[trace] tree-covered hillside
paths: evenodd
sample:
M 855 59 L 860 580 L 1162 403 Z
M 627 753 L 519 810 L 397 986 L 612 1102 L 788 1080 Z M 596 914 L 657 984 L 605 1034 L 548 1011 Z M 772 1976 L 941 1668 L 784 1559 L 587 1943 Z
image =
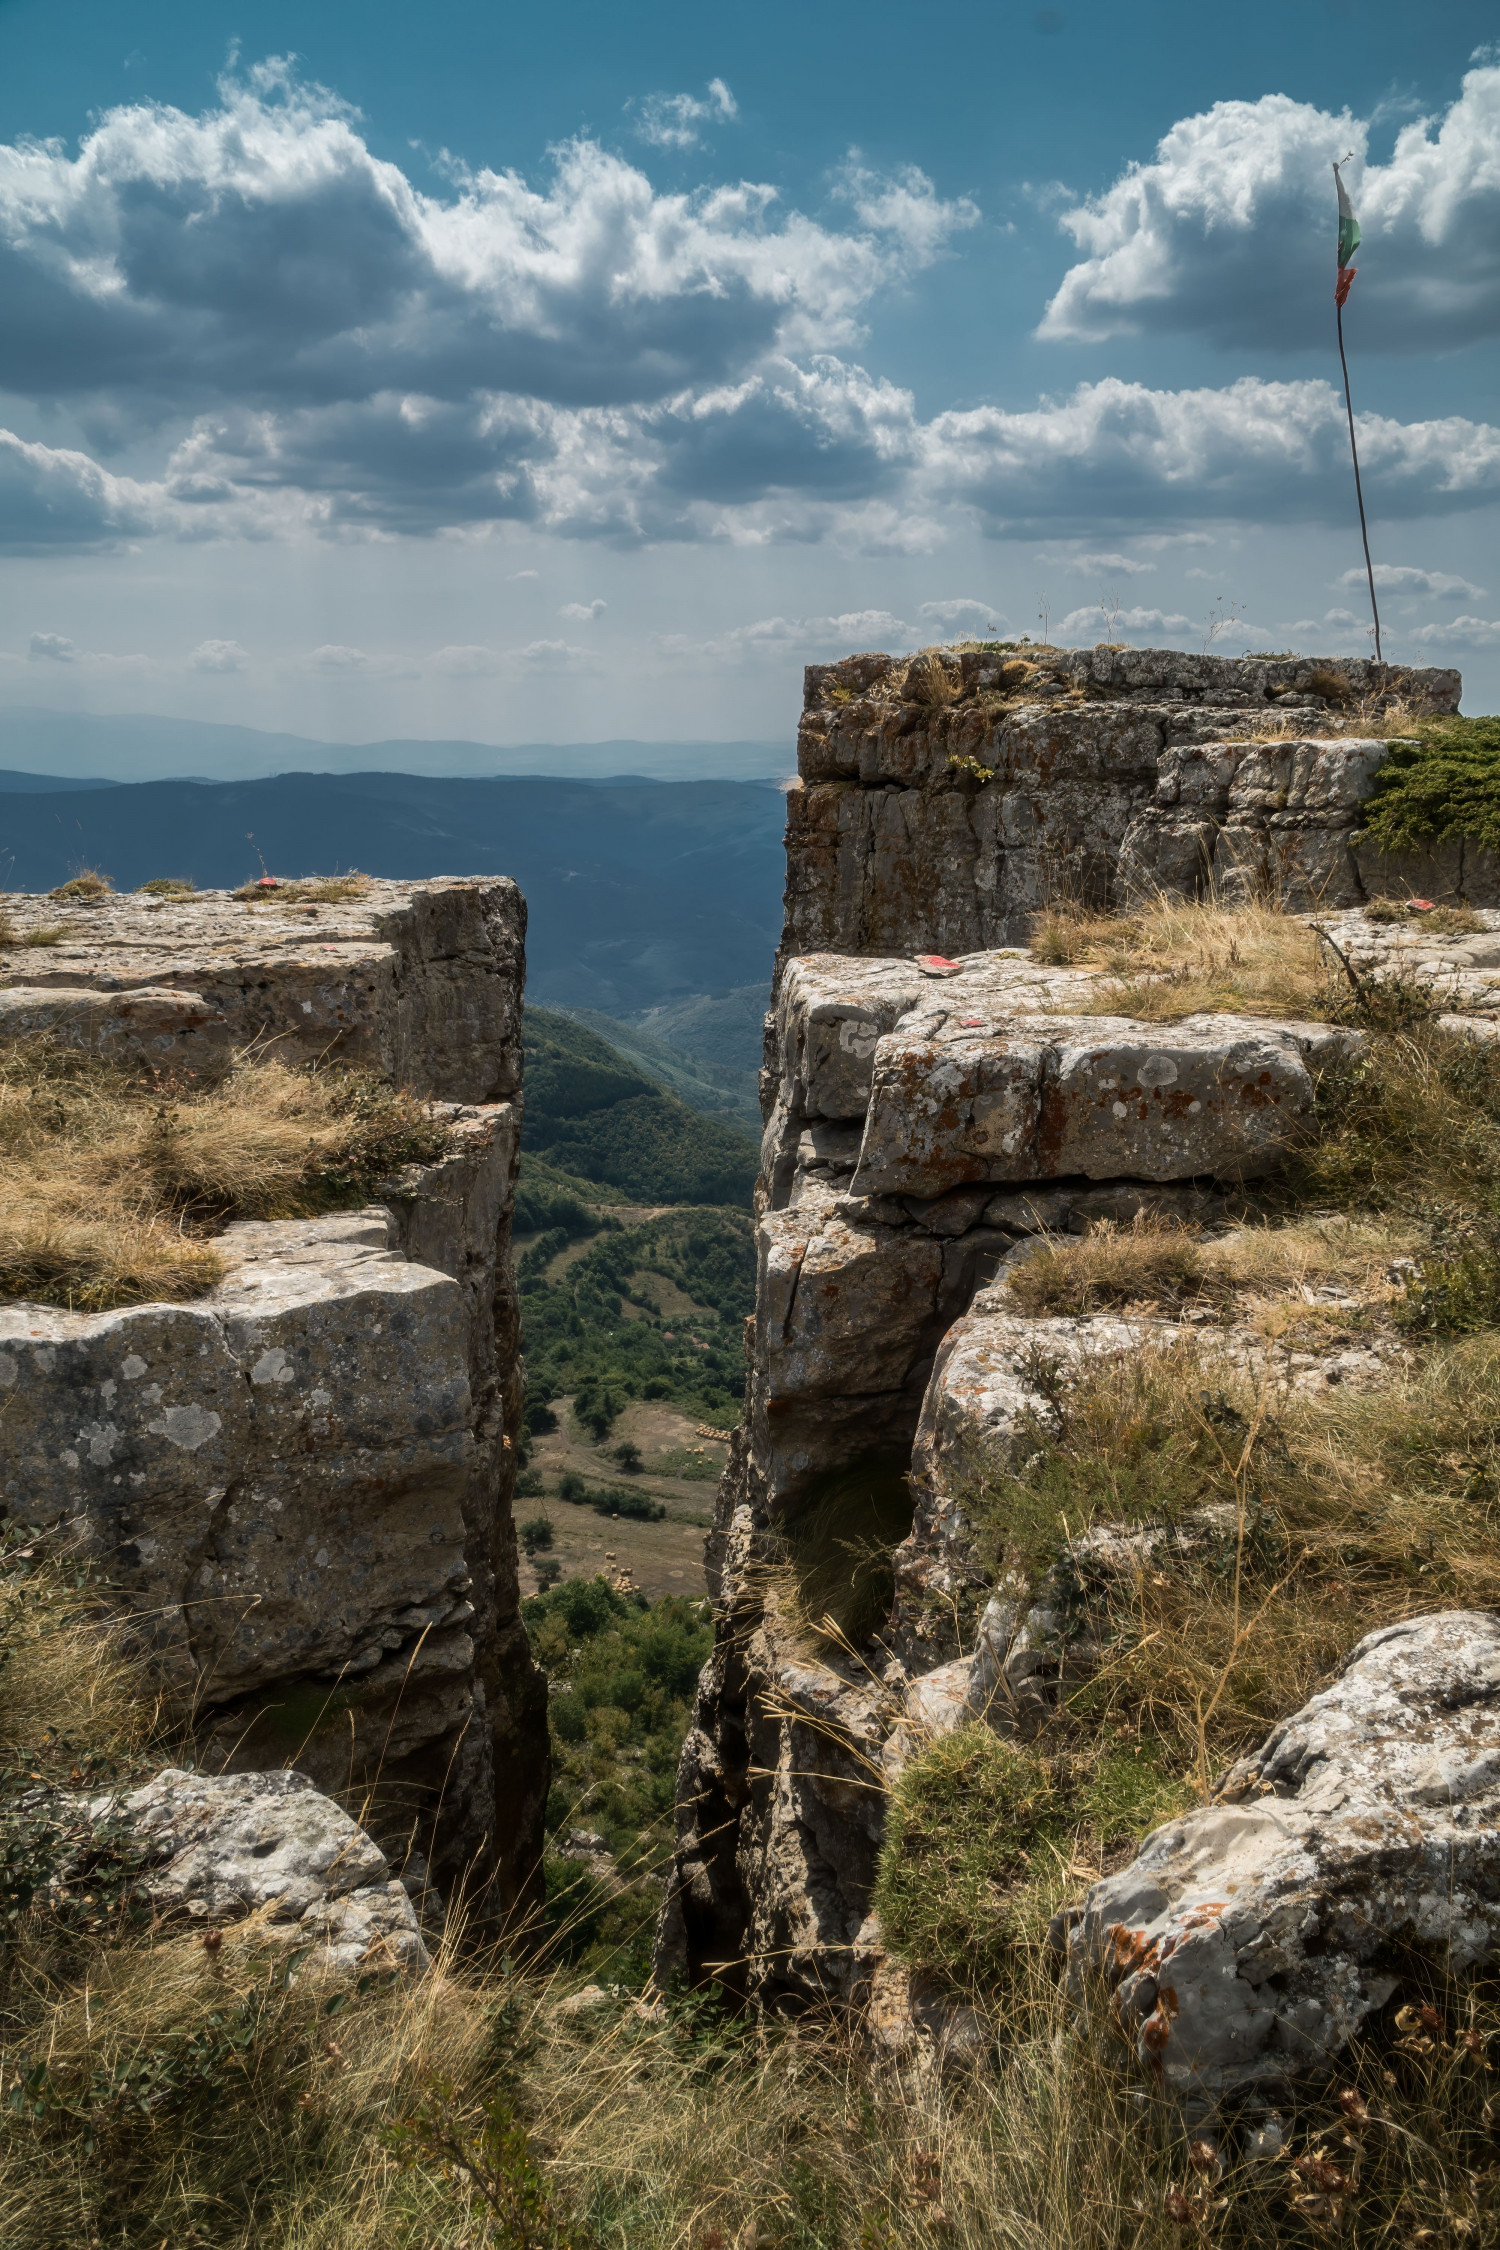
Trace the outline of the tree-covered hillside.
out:
M 567 1017 L 544 1009 L 527 1009 L 525 1021 L 525 1120 L 522 1150 L 544 1156 L 552 1166 L 651 1204 L 730 1204 L 748 1208 L 757 1160 L 756 1143 L 746 1131 L 692 1110 L 594 1032 Z

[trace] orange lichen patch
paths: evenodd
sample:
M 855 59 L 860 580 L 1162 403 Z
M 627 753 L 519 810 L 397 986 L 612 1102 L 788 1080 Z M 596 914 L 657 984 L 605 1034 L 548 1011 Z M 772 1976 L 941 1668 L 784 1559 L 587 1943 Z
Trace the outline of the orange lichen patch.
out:
M 1158 1964 L 1158 1948 L 1155 1941 L 1149 1940 L 1144 1929 L 1134 1929 L 1122 1924 L 1111 1924 L 1106 1933 L 1110 1949 L 1107 1973 L 1113 1982 L 1123 1981 L 1127 1976 L 1156 1968 Z

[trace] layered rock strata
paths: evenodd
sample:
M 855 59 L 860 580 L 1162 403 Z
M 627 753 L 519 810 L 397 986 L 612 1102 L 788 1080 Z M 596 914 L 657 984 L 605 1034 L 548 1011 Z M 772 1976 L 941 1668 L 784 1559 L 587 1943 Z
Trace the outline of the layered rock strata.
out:
M 1108 1600 L 1147 1572 L 1212 1558 L 1234 1532 L 1208 1508 L 1178 1525 L 1100 1526 L 1034 1585 L 981 1551 L 968 1509 L 977 1480 L 1014 1469 L 1065 1393 L 1101 1362 L 1155 1350 L 1203 1356 L 1205 1383 L 1250 1375 L 1279 1389 L 1383 1384 L 1401 1350 L 1387 1322 L 1329 1319 L 1316 1344 L 1245 1321 L 1022 1317 L 1006 1281 L 1046 1236 L 1150 1212 L 1226 1226 L 1241 1186 L 1272 1168 L 1309 1108 L 1314 1074 L 1348 1035 L 1323 1025 L 1203 1016 L 1168 1026 L 1096 1014 L 1089 974 L 1045 966 L 1019 950 L 1038 908 L 1062 894 L 1120 906 L 1139 889 L 1261 895 L 1313 907 L 1355 974 L 1434 981 L 1480 1030 L 1500 997 L 1500 915 L 1445 933 L 1369 921 L 1355 907 L 1369 889 L 1402 891 L 1404 870 L 1372 861 L 1357 832 L 1386 738 L 1317 738 L 1330 707 L 1400 695 L 1436 711 L 1457 708 L 1456 674 L 1389 675 L 1369 666 L 1242 662 L 1104 651 L 849 659 L 811 670 L 788 826 L 787 923 L 766 1040 L 756 1313 L 747 1328 L 748 1392 L 708 1545 L 717 1628 L 678 1778 L 676 1875 L 661 1920 L 658 1975 L 706 1976 L 783 2005 L 858 2000 L 877 2035 L 900 2047 L 922 2009 L 885 1956 L 870 1903 L 891 1779 L 934 1736 L 976 1719 L 1025 1732 L 1094 1664 Z M 894 1490 L 908 1498 L 903 1527 L 884 1531 L 892 1598 L 874 1632 L 820 1633 L 793 1590 L 799 1530 L 841 1495 L 845 1539 L 889 1523 Z M 1491 880 L 1481 855 L 1444 865 L 1451 890 Z
M 950 955 L 1026 942 L 1036 911 L 1060 897 L 1118 906 L 1139 890 L 1240 897 L 1275 889 L 1297 907 L 1347 907 L 1388 889 L 1500 904 L 1500 874 L 1491 855 L 1468 846 L 1389 863 L 1357 840 L 1359 814 L 1387 748 L 1380 718 L 1396 699 L 1439 713 L 1458 709 L 1460 675 L 1446 669 L 1398 673 L 1363 662 L 1192 657 L 1169 651 L 973 651 L 908 660 L 874 653 L 807 669 L 796 784 L 788 798 L 787 921 L 782 953 L 894 954 L 932 949 Z M 1365 724 L 1364 736 L 1326 737 L 1332 711 Z
M 785 964 L 769 1044 L 775 1068 L 758 1192 L 758 1278 L 746 1413 L 721 1490 L 709 1557 L 720 1622 L 680 1777 L 678 1887 L 663 1924 L 662 1969 L 715 1970 L 752 1992 L 804 2000 L 865 1990 L 880 1953 L 866 1921 L 890 1773 L 913 1744 L 993 1703 L 997 1684 L 977 1678 L 974 1629 L 987 1592 L 960 1501 L 963 1475 L 977 1449 L 996 1463 L 1029 1413 L 1048 1410 L 1035 1370 L 1065 1334 L 1072 1359 L 1139 1346 L 1139 1324 L 1029 1322 L 1016 1317 L 996 1279 L 1043 1234 L 1154 1210 L 1196 1220 L 1223 1214 L 1227 1193 L 1272 1166 L 1312 1101 L 1312 1069 L 1349 1036 L 1321 1025 L 1209 1016 L 1167 1025 L 1080 1013 L 1092 980 L 1007 955 L 981 954 L 938 965 L 814 955 Z M 893 1554 L 895 1599 L 874 1644 L 812 1655 L 776 1584 L 784 1534 L 852 1476 L 875 1492 L 903 1482 L 915 1511 Z
M 521 1620 L 511 1505 L 523 1381 L 508 1240 L 518 1151 L 524 904 L 510 882 L 372 886 L 332 948 L 340 958 L 319 999 L 301 925 L 279 910 L 216 901 L 172 910 L 170 949 L 141 901 L 81 910 L 90 942 L 53 969 L 68 1013 L 44 1027 L 10 988 L 10 1026 L 127 1052 L 142 1023 L 120 1017 L 147 945 L 154 991 L 182 994 L 164 975 L 191 979 L 187 1010 L 138 1052 L 178 1069 L 251 1037 L 305 1058 L 342 1009 L 335 1051 L 386 1067 L 442 1100 L 449 1153 L 387 1182 L 380 1206 L 316 1219 L 242 1223 L 219 1238 L 229 1269 L 210 1295 L 84 1315 L 24 1304 L 0 1305 L 0 1502 L 11 1516 L 80 1539 L 122 1598 L 176 1708 L 193 1716 L 203 1763 L 236 1771 L 293 1764 L 325 1788 L 374 1793 L 372 1817 L 398 1857 L 419 1849 L 444 1880 L 491 1881 L 506 1904 L 535 1881 L 547 1770 L 544 1681 L 531 1661 Z M 214 1021 L 194 1028 L 193 1012 L 213 1001 Z M 13 919 L 54 910 L 26 902 Z
M 253 1044 L 295 1065 L 338 1059 L 370 1068 L 423 1094 L 470 1104 L 510 1100 L 520 1092 L 525 905 L 515 884 L 503 877 L 466 881 L 364 882 L 354 896 L 320 903 L 276 896 L 246 902 L 213 890 L 166 902 L 138 893 L 87 903 L 30 896 L 6 898 L 6 917 L 22 942 L 46 929 L 54 938 L 1 948 L 0 1037 L 44 1035 L 170 1069 Z

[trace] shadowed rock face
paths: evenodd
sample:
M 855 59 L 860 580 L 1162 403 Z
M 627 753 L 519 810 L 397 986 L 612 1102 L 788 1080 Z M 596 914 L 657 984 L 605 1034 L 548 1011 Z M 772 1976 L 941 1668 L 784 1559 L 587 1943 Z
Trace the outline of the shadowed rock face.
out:
M 1493 1956 L 1500 1939 L 1500 1619 L 1489 1613 L 1450 1612 L 1400 1623 L 1368 1636 L 1351 1653 L 1338 1680 L 1275 1730 L 1261 1750 L 1231 1770 L 1217 1803 L 1155 1832 L 1130 1867 L 1098 1884 L 1057 1925 L 1077 1986 L 1101 1976 L 1114 1991 L 1114 2011 L 1145 2067 L 1179 2094 L 1215 2096 L 1327 2066 L 1332 2057 L 1397 1988 L 1379 1957 L 1392 1938 L 1439 1950 L 1457 1970 Z
M 450 1153 L 383 1183 L 384 1202 L 360 1213 L 232 1226 L 220 1240 L 230 1269 L 207 1297 L 85 1316 L 27 1304 L 0 1305 L 0 1501 L 14 1517 L 80 1537 L 122 1593 L 174 1703 L 193 1714 L 201 1762 L 240 1771 L 294 1764 L 326 1788 L 373 1790 L 377 1830 L 419 1843 L 442 1877 L 492 1879 L 504 1904 L 535 1883 L 547 1776 L 545 1690 L 521 1626 L 511 1503 L 523 1386 L 509 1236 L 520 1128 L 519 1098 L 446 1101 Z M 436 1093 L 519 1094 L 524 905 L 512 884 L 371 885 L 375 897 L 321 910 L 348 1004 L 338 1050 Z M 142 900 L 86 910 L 89 951 L 53 964 L 65 1013 L 50 1031 L 120 1053 L 157 1019 L 124 1012 L 145 954 L 158 992 L 169 955 L 196 984 L 190 1004 L 140 1049 L 179 1065 L 258 1033 L 290 1045 L 329 1035 L 313 1004 L 306 933 L 288 912 L 210 899 L 164 910 L 172 945 Z M 10 1028 L 47 1030 L 20 1017 L 36 998 L 9 991 Z M 51 902 L 27 901 L 13 918 L 45 918 Z

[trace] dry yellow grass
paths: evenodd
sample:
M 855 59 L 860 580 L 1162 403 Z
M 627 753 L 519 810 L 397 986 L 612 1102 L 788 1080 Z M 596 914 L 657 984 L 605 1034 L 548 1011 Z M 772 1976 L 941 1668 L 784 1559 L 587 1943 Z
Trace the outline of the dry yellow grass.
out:
M 310 878 L 293 880 L 262 878 L 246 884 L 231 894 L 235 899 L 246 903 L 275 905 L 337 903 L 361 897 L 369 890 L 369 878 L 355 870 L 346 874 L 327 878 Z
M 360 1074 L 294 1070 L 269 1058 L 243 1055 L 219 1078 L 159 1077 L 36 1041 L 0 1050 L 0 1298 L 22 1298 L 85 1310 L 201 1294 L 221 1276 L 224 1262 L 208 1237 L 230 1219 L 293 1216 L 366 1199 L 375 1181 L 406 1162 L 436 1156 L 446 1144 L 445 1131 L 418 1102 Z
M 1055 1384 L 1055 1403 L 1037 1425 L 1035 1447 L 1019 1469 L 974 1462 L 961 1501 L 981 1531 L 989 1566 L 1038 1575 L 1090 1523 L 1196 1525 L 1194 1551 L 1101 1580 L 1091 1636 L 1110 1652 L 1102 1668 L 1078 1689 L 1059 1723 L 1064 1742 L 1107 1743 L 1114 1729 L 1153 1742 L 1171 1772 L 1209 1776 L 1307 1698 L 1362 1634 L 1413 1612 L 1500 1604 L 1500 1335 L 1481 1334 L 1387 1366 L 1379 1386 L 1298 1385 L 1272 1346 L 1224 1349 L 1212 1333 L 1170 1333 Z
M 1102 914 L 1061 903 L 1039 915 L 1031 940 L 1034 955 L 1048 964 L 1087 967 L 1099 972 L 1093 991 L 1080 1005 L 1084 1012 L 1125 1014 L 1152 1020 L 1172 1020 L 1196 1013 L 1227 1012 L 1300 1018 L 1321 1017 L 1346 991 L 1315 931 L 1307 922 L 1265 903 L 1230 907 L 1214 901 L 1181 901 L 1161 896 L 1126 914 Z
M 1292 1313 L 1305 1308 L 1305 1292 L 1332 1286 L 1368 1301 L 1387 1301 L 1398 1292 L 1389 1277 L 1394 1262 L 1426 1246 L 1422 1229 L 1410 1224 L 1338 1214 L 1282 1225 L 1246 1225 L 1218 1238 L 1144 1211 L 1128 1224 L 1099 1223 L 1081 1237 L 1054 1237 L 1008 1276 L 1008 1293 L 1020 1311 L 1032 1316 L 1070 1316 L 1128 1307 L 1212 1309 L 1226 1314 L 1238 1304 L 1240 1317 L 1260 1323 L 1283 1302 Z

